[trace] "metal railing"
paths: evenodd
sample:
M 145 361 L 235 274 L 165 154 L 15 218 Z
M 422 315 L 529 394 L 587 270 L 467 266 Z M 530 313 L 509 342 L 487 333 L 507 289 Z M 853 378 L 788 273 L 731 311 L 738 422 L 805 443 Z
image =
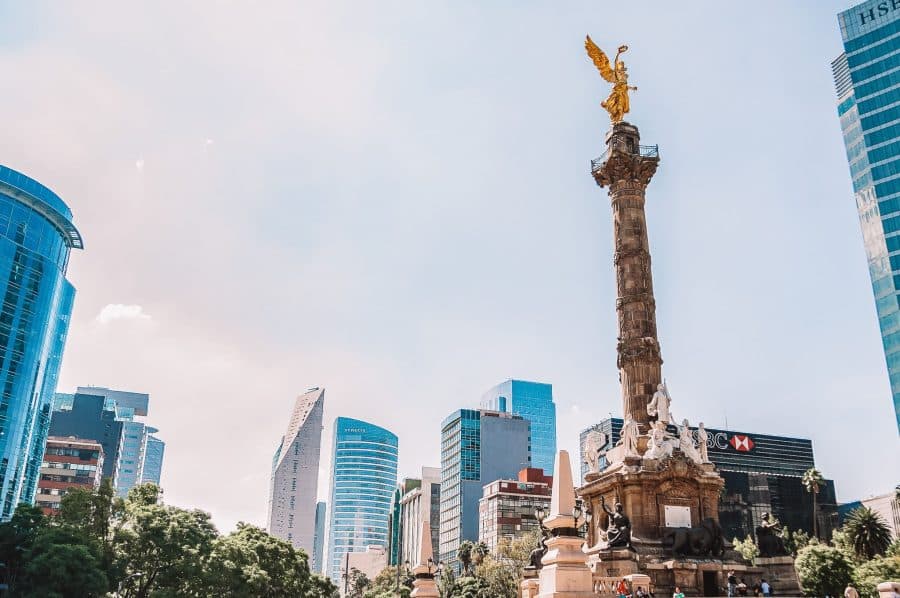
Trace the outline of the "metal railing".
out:
M 611 151 L 639 156 L 647 158 L 659 158 L 659 150 L 658 145 L 641 145 L 637 146 L 637 151 L 630 150 L 622 143 L 615 143 L 614 146 L 610 146 L 600 157 L 591 161 L 591 171 L 594 172 L 604 164 L 609 156 Z

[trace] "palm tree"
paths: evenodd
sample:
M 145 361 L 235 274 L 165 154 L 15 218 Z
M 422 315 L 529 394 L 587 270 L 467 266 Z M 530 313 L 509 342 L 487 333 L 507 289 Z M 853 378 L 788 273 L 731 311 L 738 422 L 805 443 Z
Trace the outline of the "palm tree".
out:
M 461 542 L 457 550 L 457 558 L 463 566 L 464 575 L 468 575 L 469 570 L 472 560 L 474 548 L 474 544 L 470 541 L 466 540 Z
M 472 553 L 472 557 L 475 564 L 478 565 L 482 564 L 485 558 L 490 552 L 488 546 L 483 542 L 479 542 L 473 545 Z
M 812 493 L 813 497 L 813 536 L 818 539 L 817 510 L 817 495 L 825 481 L 821 473 L 816 468 L 810 468 L 802 475 L 802 483 L 808 492 Z
M 870 560 L 886 552 L 891 543 L 891 533 L 881 515 L 866 507 L 860 507 L 850 512 L 845 521 L 843 528 L 854 552 L 858 557 Z

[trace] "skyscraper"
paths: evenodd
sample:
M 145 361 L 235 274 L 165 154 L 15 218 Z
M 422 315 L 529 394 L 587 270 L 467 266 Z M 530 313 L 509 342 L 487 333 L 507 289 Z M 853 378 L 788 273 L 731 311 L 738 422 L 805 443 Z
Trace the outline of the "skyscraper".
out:
M 146 482 L 159 484 L 164 450 L 164 442 L 155 436 L 151 444 L 150 435 L 160 431 L 135 418 L 148 416 L 150 394 L 92 386 L 79 386 L 75 395 L 87 395 L 103 397 L 104 409 L 115 413 L 115 419 L 121 423 L 122 431 L 115 469 L 114 485 L 118 496 L 124 498 L 134 486 Z M 54 401 L 54 408 L 63 411 L 72 407 L 67 395 L 60 393 Z M 149 456 L 151 462 L 147 464 L 148 454 L 148 447 L 150 443 L 153 454 Z M 146 477 L 144 471 L 148 467 Z
M 273 457 L 270 486 L 268 521 L 267 527 L 270 534 L 291 543 L 294 547 L 302 549 L 309 555 L 314 555 L 314 545 L 317 507 L 317 489 L 325 389 L 313 388 L 296 398 L 287 429 Z
M 547 475 L 552 476 L 556 451 L 556 408 L 553 400 L 551 384 L 510 379 L 488 390 L 481 399 L 480 408 L 520 415 L 531 422 L 531 447 L 532 467 L 543 469 Z
M 69 408 L 53 411 L 49 432 L 52 437 L 75 437 L 98 442 L 102 445 L 104 457 L 101 477 L 110 479 L 114 486 L 117 482 L 122 441 L 123 422 L 117 420 L 115 411 L 107 408 L 106 400 L 101 396 L 75 393 L 71 402 L 66 400 L 62 403 Z
M 398 437 L 388 430 L 364 421 L 339 416 L 334 425 L 328 542 L 326 575 L 340 585 L 345 553 L 364 552 L 368 546 L 379 546 L 386 550 L 388 542 L 388 520 L 397 479 Z
M 478 541 L 479 511 L 478 505 L 483 493 L 483 485 L 494 480 L 514 478 L 520 470 L 530 466 L 531 457 L 529 448 L 530 422 L 518 415 L 497 411 L 461 409 L 454 412 L 443 421 L 441 438 L 440 535 L 440 560 L 458 570 L 457 550 L 462 540 Z
M 838 100 L 838 113 L 842 130 L 875 300 L 897 421 L 900 430 L 900 303 L 900 36 L 900 2 L 893 0 L 869 0 L 837 15 L 845 50 L 832 64 Z
M 72 212 L 57 195 L 36 181 L 10 168 L 0 165 L 0 289 L 3 299 L 0 309 L 0 519 L 8 519 L 19 502 L 33 502 L 49 425 L 52 398 L 55 391 L 75 290 L 66 277 L 70 249 L 83 249 L 81 236 L 72 223 Z

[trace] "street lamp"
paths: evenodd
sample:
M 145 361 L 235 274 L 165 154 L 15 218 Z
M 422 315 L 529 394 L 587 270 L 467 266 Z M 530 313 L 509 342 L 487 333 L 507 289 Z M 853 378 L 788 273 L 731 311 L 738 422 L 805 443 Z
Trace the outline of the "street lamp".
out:
M 544 505 L 538 504 L 535 509 L 535 517 L 538 521 L 542 528 L 543 526 L 543 521 L 546 517 L 546 513 Z

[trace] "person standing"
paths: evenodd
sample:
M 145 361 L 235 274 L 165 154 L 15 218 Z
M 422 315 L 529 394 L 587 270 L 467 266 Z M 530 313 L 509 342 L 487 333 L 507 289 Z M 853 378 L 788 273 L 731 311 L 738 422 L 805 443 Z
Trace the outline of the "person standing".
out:
M 673 597 L 674 598 L 685 598 L 685 594 L 681 591 L 680 587 L 676 586 L 674 590 Z
M 762 579 L 760 585 L 762 593 L 764 597 L 771 597 L 771 587 L 767 580 Z
M 737 584 L 737 581 L 734 570 L 728 572 L 727 579 L 727 594 L 728 598 L 734 598 Z
M 848 584 L 844 592 L 844 598 L 859 598 L 859 593 L 855 587 L 852 584 Z
M 618 584 L 616 590 L 618 598 L 627 598 L 628 594 L 628 588 L 626 580 L 623 578 Z

